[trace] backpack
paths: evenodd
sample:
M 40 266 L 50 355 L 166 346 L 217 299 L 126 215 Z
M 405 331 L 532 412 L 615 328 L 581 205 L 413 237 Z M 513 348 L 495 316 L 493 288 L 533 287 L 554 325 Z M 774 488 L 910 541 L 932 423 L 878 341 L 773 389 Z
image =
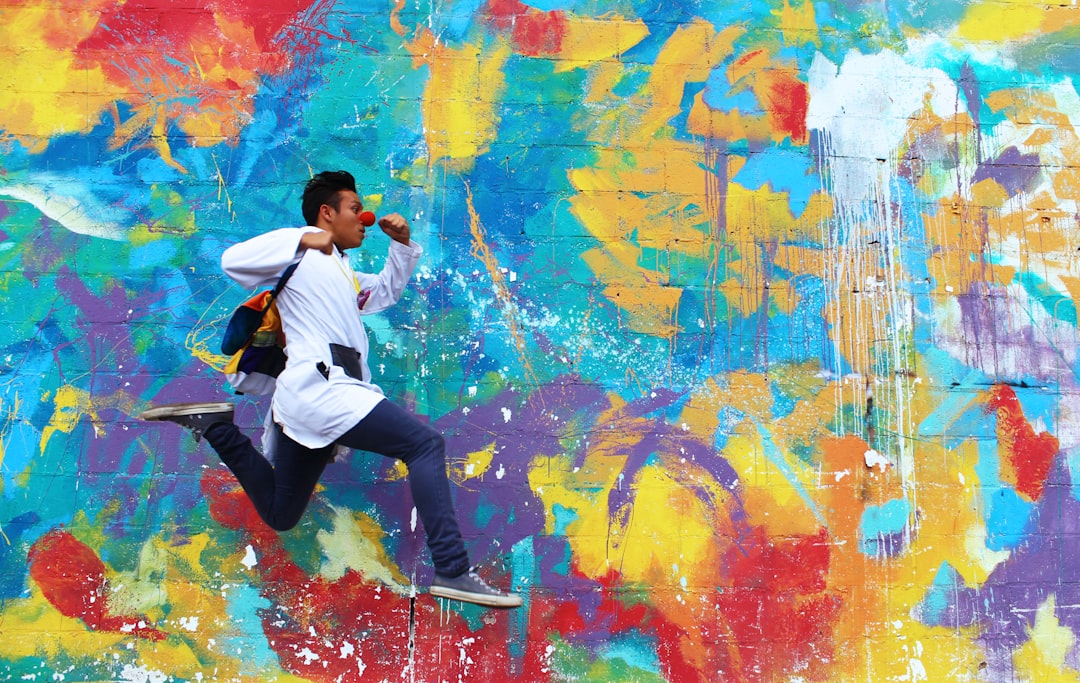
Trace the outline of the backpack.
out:
M 222 353 L 231 357 L 224 369 L 227 381 L 237 393 L 263 394 L 272 393 L 276 385 L 276 378 L 285 367 L 285 338 L 276 304 L 276 298 L 299 264 L 293 264 L 284 271 L 273 289 L 260 292 L 243 303 L 233 312 L 222 340 Z

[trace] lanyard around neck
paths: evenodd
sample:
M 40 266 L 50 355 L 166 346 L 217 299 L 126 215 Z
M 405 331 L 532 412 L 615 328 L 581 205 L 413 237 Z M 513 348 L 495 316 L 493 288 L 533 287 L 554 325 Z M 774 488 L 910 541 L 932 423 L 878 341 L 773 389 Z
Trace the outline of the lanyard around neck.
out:
M 334 253 L 333 258 L 339 269 L 351 283 L 357 294 L 361 294 L 361 290 L 356 280 L 355 274 L 350 275 L 346 270 L 342 263 L 342 259 L 343 253 Z

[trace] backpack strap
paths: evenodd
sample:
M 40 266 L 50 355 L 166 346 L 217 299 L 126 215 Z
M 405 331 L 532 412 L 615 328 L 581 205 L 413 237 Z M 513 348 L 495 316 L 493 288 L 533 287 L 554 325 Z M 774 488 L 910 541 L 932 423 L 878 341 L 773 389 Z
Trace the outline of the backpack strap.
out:
M 263 310 L 264 314 L 269 308 L 283 289 L 288 280 L 289 280 L 299 265 L 299 261 L 289 266 L 285 271 L 284 271 L 267 299 L 267 303 Z

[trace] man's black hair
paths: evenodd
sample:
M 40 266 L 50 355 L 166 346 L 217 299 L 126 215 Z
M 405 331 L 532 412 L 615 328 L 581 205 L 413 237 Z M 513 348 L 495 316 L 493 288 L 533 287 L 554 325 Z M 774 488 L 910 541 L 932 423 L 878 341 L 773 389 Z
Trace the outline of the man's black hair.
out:
M 351 174 L 345 171 L 325 171 L 317 174 L 308 181 L 305 187 L 302 198 L 302 212 L 307 225 L 316 226 L 320 206 L 326 204 L 339 211 L 341 198 L 339 193 L 343 191 L 357 192 L 355 180 Z

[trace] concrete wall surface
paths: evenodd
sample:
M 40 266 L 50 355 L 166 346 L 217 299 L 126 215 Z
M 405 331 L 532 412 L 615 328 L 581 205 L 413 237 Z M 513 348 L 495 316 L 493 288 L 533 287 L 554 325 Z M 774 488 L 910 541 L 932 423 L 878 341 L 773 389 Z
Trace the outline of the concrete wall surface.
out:
M 1080 681 L 1080 384 L 1077 333 L 1080 286 L 1080 9 L 1075 2 L 834 0 L 271 0 L 0 0 L 0 681 L 521 681 L 761 682 Z M 231 310 L 251 293 L 221 273 L 225 247 L 276 228 L 301 226 L 300 191 L 314 172 L 342 168 L 357 174 L 366 209 L 405 214 L 424 253 L 400 303 L 366 318 L 375 382 L 446 437 L 453 494 L 473 563 L 491 583 L 523 594 L 522 609 L 498 612 L 428 596 L 432 567 L 402 464 L 362 451 L 328 467 L 299 527 L 279 534 L 265 525 L 215 453 L 178 426 L 136 420 L 153 403 L 233 400 L 238 424 L 258 440 L 270 400 L 229 392 L 218 343 Z M 351 258 L 358 269 L 380 270 L 390 240 L 375 228 Z

